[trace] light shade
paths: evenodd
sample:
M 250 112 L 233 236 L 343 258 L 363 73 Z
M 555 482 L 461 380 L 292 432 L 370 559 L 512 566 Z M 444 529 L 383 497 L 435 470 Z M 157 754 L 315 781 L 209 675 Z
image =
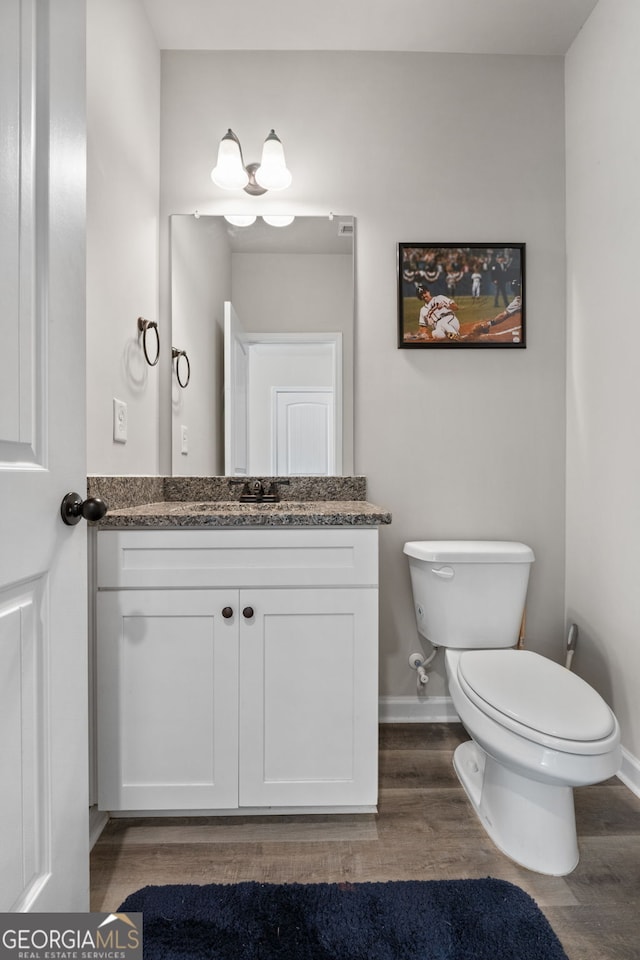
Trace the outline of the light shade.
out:
M 272 128 L 264 143 L 260 165 L 255 173 L 255 178 L 258 184 L 268 190 L 279 190 L 287 188 L 292 183 L 292 176 L 286 165 L 282 144 Z
M 293 215 L 263 215 L 263 220 L 268 224 L 275 227 L 285 227 L 291 224 L 295 218 Z
M 224 189 L 242 189 L 249 183 L 249 176 L 245 168 L 239 141 L 230 128 L 219 144 L 217 163 L 211 172 L 211 178 L 215 184 Z
M 252 225 L 257 219 L 256 215 L 229 215 L 225 214 L 224 219 L 233 226 L 244 227 Z

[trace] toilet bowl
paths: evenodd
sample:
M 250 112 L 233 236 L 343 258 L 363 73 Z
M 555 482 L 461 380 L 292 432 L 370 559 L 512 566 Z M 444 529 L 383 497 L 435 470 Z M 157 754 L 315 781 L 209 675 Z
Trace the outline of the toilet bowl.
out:
M 572 872 L 579 860 L 572 787 L 597 783 L 615 774 L 620 766 L 619 728 L 616 718 L 599 695 L 575 674 L 534 652 L 505 649 L 480 651 L 446 650 L 445 659 L 449 690 L 455 709 L 472 740 L 460 745 L 454 753 L 454 768 L 478 817 L 496 846 L 517 863 L 537 872 L 560 876 Z M 532 695 L 535 689 L 541 694 L 537 703 Z M 548 684 L 537 685 L 547 678 Z
M 561 876 L 573 871 L 579 860 L 572 787 L 600 782 L 616 773 L 620 765 L 620 733 L 616 718 L 599 694 L 577 675 L 531 650 L 515 650 L 533 553 L 525 544 L 497 541 L 416 541 L 405 544 L 404 552 L 408 557 L 419 633 L 433 645 L 445 647 L 445 663 L 451 700 L 472 741 L 461 744 L 454 753 L 454 768 L 479 819 L 496 846 L 517 863 L 540 873 Z

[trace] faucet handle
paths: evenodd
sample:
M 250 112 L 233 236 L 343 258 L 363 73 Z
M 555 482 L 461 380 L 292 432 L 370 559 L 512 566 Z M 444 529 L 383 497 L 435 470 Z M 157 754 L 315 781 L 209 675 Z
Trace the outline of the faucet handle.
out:
M 270 481 L 269 489 L 266 495 L 270 500 L 274 501 L 278 501 L 280 500 L 278 487 L 283 484 L 288 485 L 290 482 L 288 478 L 281 479 L 274 479 Z
M 241 485 L 242 487 L 240 498 L 242 501 L 242 498 L 250 496 L 251 492 L 249 488 L 249 484 L 247 479 L 243 478 L 232 478 L 228 481 L 230 485 Z

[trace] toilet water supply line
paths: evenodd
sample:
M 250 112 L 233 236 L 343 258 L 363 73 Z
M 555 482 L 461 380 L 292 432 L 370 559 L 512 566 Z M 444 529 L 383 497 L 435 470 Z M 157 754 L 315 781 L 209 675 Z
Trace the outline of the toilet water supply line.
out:
M 409 658 L 409 666 L 417 672 L 417 688 L 419 692 L 422 687 L 428 683 L 429 677 L 425 668 L 432 662 L 436 655 L 439 648 L 431 643 L 433 650 L 431 654 L 426 658 L 420 653 L 413 652 Z

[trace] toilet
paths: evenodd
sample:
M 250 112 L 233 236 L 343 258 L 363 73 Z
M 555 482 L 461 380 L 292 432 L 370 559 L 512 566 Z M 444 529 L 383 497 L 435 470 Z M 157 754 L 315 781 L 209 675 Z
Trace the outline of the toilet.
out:
M 404 544 L 404 553 L 408 557 L 418 632 L 433 646 L 445 648 L 445 664 L 451 700 L 471 739 L 457 747 L 454 756 L 454 769 L 478 817 L 496 846 L 518 864 L 539 873 L 561 876 L 572 872 L 579 860 L 572 787 L 600 782 L 617 773 L 621 762 L 619 725 L 612 711 L 596 691 L 570 670 L 532 651 L 515 649 L 522 621 L 533 551 L 524 543 L 500 541 L 415 541 Z

